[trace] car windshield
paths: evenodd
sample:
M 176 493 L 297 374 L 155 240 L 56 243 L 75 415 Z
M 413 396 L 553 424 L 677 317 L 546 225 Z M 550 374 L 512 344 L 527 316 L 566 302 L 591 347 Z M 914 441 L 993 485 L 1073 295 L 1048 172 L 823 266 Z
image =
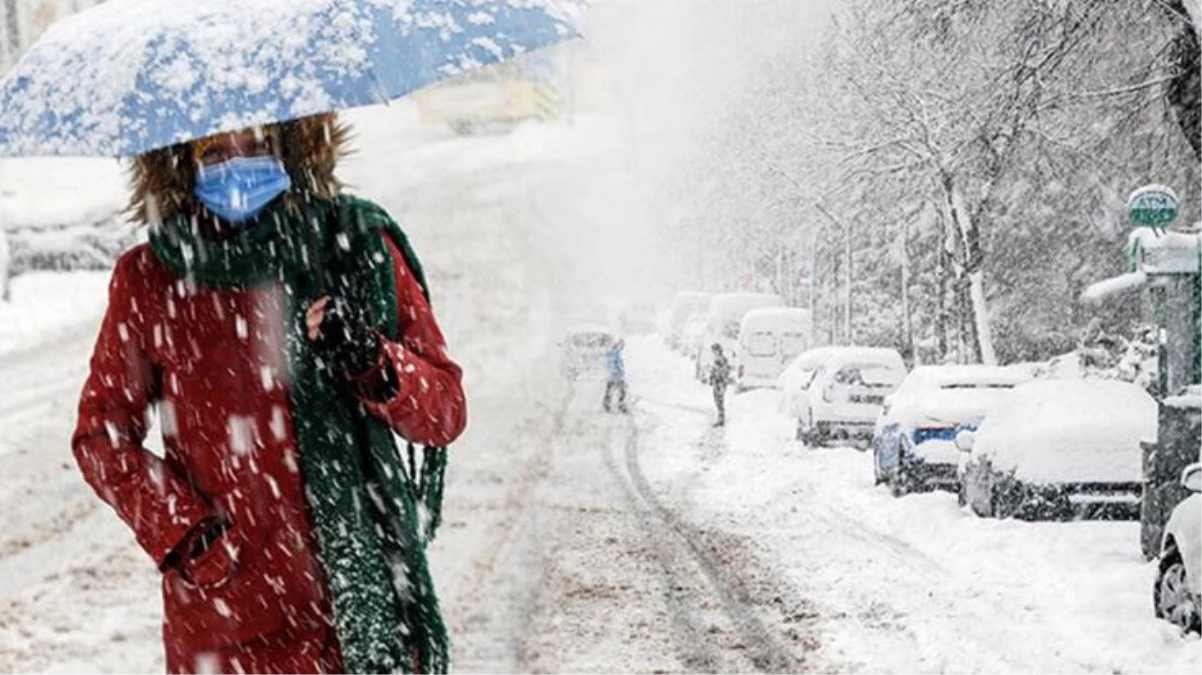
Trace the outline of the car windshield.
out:
M 855 385 L 873 388 L 891 388 L 897 386 L 902 376 L 896 370 L 882 364 L 855 364 L 844 366 L 836 374 L 833 380 L 837 383 L 847 385 Z
M 780 335 L 780 349 L 783 355 L 790 357 L 796 356 L 804 351 L 806 346 L 804 334 L 799 333 L 787 332 Z
M 746 341 L 747 353 L 752 356 L 772 356 L 775 352 L 775 340 L 773 334 L 766 332 L 755 332 L 746 337 Z

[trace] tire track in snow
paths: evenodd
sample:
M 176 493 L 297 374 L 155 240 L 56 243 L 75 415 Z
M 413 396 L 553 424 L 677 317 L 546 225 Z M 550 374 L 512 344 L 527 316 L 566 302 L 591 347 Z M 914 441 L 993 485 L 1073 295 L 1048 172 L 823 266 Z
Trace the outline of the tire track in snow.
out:
M 515 670 L 526 670 L 521 646 L 525 641 L 531 613 L 529 609 L 534 603 L 537 590 L 530 591 L 526 585 L 497 583 L 498 576 L 515 571 L 533 573 L 537 571 L 504 563 L 514 556 L 522 554 L 523 537 L 533 535 L 533 507 L 536 490 L 549 471 L 551 463 L 547 452 L 535 450 L 527 461 L 516 484 L 509 490 L 505 505 L 506 511 L 483 555 L 473 561 L 473 573 L 464 592 L 457 597 L 456 604 L 471 608 L 487 608 L 494 611 L 487 613 L 471 612 L 460 624 L 454 633 L 471 636 L 465 641 L 475 647 L 474 653 L 453 656 L 456 665 L 496 672 L 502 670 L 496 658 L 513 658 Z M 559 443 L 565 433 L 568 412 L 576 397 L 575 387 L 569 382 L 567 394 L 558 402 L 551 414 L 551 422 L 545 434 L 536 438 L 520 438 L 521 442 L 538 444 L 550 448 Z M 495 589 L 509 589 L 515 596 L 499 602 L 488 594 Z M 501 651 L 502 655 L 493 654 L 490 647 Z
M 610 453 L 607 457 L 607 464 L 623 483 L 628 498 L 649 517 L 644 519 L 648 535 L 664 551 L 665 573 L 674 579 L 681 574 L 670 567 L 681 567 L 679 556 L 667 555 L 668 542 L 673 542 L 696 567 L 718 601 L 723 612 L 741 637 L 745 651 L 743 655 L 758 670 L 765 672 L 797 672 L 804 669 L 805 658 L 797 655 L 755 614 L 754 607 L 758 604 L 739 573 L 746 570 L 728 571 L 731 564 L 717 557 L 721 544 L 730 542 L 718 542 L 709 549 L 701 544 L 720 537 L 690 526 L 660 501 L 642 471 L 639 461 L 639 429 L 633 418 L 628 424 L 624 446 L 624 473 Z M 713 653 L 705 653 L 700 660 L 709 667 L 715 660 Z M 774 585 L 781 590 L 785 586 L 774 579 Z M 706 642 L 694 640 L 693 648 Z

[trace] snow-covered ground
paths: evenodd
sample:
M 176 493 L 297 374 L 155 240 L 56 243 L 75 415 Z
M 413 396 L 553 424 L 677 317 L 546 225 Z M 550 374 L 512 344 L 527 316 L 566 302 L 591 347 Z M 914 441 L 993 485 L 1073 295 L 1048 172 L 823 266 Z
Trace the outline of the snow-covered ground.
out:
M 102 272 L 30 272 L 16 277 L 11 281 L 9 302 L 0 301 L 0 354 L 35 346 L 92 320 L 97 323 L 107 295 L 108 273 Z
M 771 390 L 731 396 L 728 428 L 712 430 L 709 392 L 690 378 L 690 366 L 650 337 L 630 340 L 631 416 L 601 413 L 601 382 L 558 380 L 557 339 L 624 280 L 637 285 L 657 268 L 641 263 L 639 186 L 621 149 L 631 129 L 619 118 L 583 113 L 573 125 L 525 125 L 506 135 L 463 138 L 415 124 L 413 106 L 402 103 L 351 114 L 360 137 L 342 175 L 357 193 L 381 202 L 406 228 L 431 278 L 436 312 L 466 373 L 470 428 L 452 450 L 444 528 L 432 549 L 432 563 L 454 643 L 454 669 L 459 672 L 1200 672 L 1202 643 L 1151 617 L 1152 565 L 1141 560 L 1135 523 L 1030 523 L 976 519 L 946 494 L 917 494 L 898 500 L 873 485 L 869 456 L 849 449 L 810 450 L 797 444 Z M 123 525 L 81 480 L 68 449 L 74 408 L 104 297 L 104 275 L 23 275 L 15 280 L 12 305 L 0 304 L 0 630 L 0 672 L 161 672 L 159 579 Z M 46 190 L 50 202 L 68 193 Z
M 461 139 L 391 119 L 395 106 L 356 115 L 361 153 L 346 166 L 349 181 L 399 215 L 430 271 L 439 316 L 466 371 L 471 410 L 470 430 L 453 450 L 445 527 L 431 554 L 454 643 L 458 672 L 538 671 L 1198 672 L 1202 645 L 1151 617 L 1150 591 L 1154 568 L 1140 559 L 1137 526 L 1131 523 L 1028 523 L 977 519 L 958 507 L 952 494 L 922 494 L 896 500 L 872 484 L 869 456 L 847 449 L 809 450 L 796 443 L 771 390 L 732 396 L 729 428 L 712 430 L 709 391 L 691 380 L 689 364 L 650 338 L 632 340 L 628 366 L 635 403 L 632 416 L 606 415 L 599 411 L 600 382 L 561 383 L 556 376 L 556 341 L 594 289 L 574 276 L 576 234 L 619 184 L 607 162 L 606 140 L 617 135 L 610 121 L 596 117 L 573 127 L 528 126 L 506 136 Z M 0 508 L 7 516 L 0 538 L 0 671 L 153 671 L 161 669 L 157 575 L 122 525 L 80 480 L 68 450 L 73 408 L 104 295 L 104 275 L 26 275 L 18 278 L 12 306 L 0 306 L 0 373 Z M 585 164 L 600 177 L 593 192 L 566 191 L 573 170 Z
M 772 578 L 771 586 L 791 612 L 777 630 L 801 632 L 813 644 L 806 665 L 820 670 L 889 672 L 1196 672 L 1202 664 L 1202 642 L 1186 637 L 1152 616 L 1151 589 L 1156 567 L 1140 556 L 1138 523 L 1093 522 L 1039 523 L 979 519 L 957 505 L 953 494 L 928 492 L 894 500 L 885 487 L 874 487 L 870 455 L 846 448 L 808 449 L 793 439 L 793 426 L 777 413 L 776 391 L 755 391 L 731 397 L 727 430 L 710 430 L 707 390 L 690 380 L 688 365 L 653 341 L 637 343 L 628 365 L 635 390 L 643 394 L 637 417 L 644 441 L 637 458 L 653 486 L 693 528 L 744 538 Z

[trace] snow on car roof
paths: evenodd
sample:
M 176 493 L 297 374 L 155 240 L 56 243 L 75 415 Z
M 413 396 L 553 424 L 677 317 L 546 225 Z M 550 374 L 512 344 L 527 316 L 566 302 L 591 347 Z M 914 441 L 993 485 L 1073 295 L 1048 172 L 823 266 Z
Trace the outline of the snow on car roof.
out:
M 753 293 L 724 293 L 713 296 L 710 301 L 708 314 L 717 316 L 736 314 L 740 316 L 750 309 L 777 306 L 783 306 L 785 301 L 777 294 Z
M 815 348 L 805 352 L 798 357 L 798 361 L 826 362 L 835 361 L 842 363 L 859 360 L 871 363 L 888 363 L 903 366 L 901 356 L 896 350 L 889 348 L 854 346 L 825 346 Z
M 1012 366 L 990 366 L 970 364 L 968 365 L 926 365 L 917 367 L 910 373 L 910 379 L 934 386 L 944 387 L 967 386 L 987 386 L 991 385 L 1014 386 L 1032 379 L 1028 369 Z
M 917 366 L 907 377 L 895 395 L 891 415 L 900 422 L 910 427 L 939 426 L 953 426 L 958 424 L 975 423 L 1006 399 L 1014 386 L 1031 379 L 1028 369 L 1011 366 L 955 365 Z
M 996 470 L 1020 472 L 1020 479 L 1047 482 L 1071 480 L 1124 481 L 1141 479 L 1141 441 L 1155 441 L 1157 433 L 1157 404 L 1147 392 L 1134 384 L 1112 380 L 1090 379 L 1077 380 L 1058 379 L 1033 381 L 1016 387 L 1010 396 L 987 415 L 977 435 L 973 450 L 974 456 L 988 457 Z
M 767 308 L 759 308 L 749 311 L 746 317 L 772 317 L 793 318 L 798 317 L 809 318 L 809 310 L 800 308 L 786 307 L 769 307 Z
M 613 336 L 613 331 L 606 327 L 600 324 L 580 324 L 582 325 L 575 326 L 568 331 L 568 334 L 575 335 L 593 333 L 601 333 Z
M 808 310 L 799 308 L 777 307 L 773 308 L 760 308 L 749 311 L 743 318 L 743 327 L 754 323 L 771 324 L 797 324 L 801 325 L 808 324 L 810 320 L 810 314 Z

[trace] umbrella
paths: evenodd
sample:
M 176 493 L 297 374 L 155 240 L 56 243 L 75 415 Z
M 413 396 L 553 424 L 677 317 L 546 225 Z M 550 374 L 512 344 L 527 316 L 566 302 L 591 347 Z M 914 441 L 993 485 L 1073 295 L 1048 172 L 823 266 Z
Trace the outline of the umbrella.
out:
M 33 45 L 0 84 L 0 156 L 128 156 L 217 133 L 391 100 L 448 77 L 577 36 L 582 0 L 111 0 L 57 23 Z

